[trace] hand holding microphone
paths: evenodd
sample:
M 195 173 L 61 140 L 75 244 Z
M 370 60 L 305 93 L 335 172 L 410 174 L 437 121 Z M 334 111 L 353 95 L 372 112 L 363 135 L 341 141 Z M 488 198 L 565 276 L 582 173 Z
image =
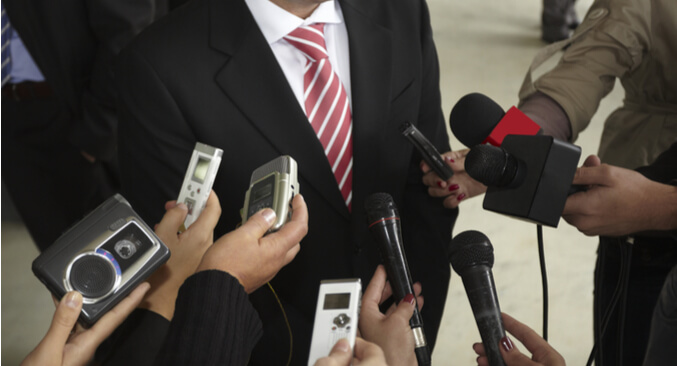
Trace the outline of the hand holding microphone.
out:
M 507 113 L 495 102 L 489 98 L 479 93 L 472 93 L 461 98 L 452 109 L 449 120 L 450 128 L 455 136 L 460 142 L 469 147 L 487 143 L 499 147 L 507 135 L 535 135 L 541 132 L 540 126 L 515 107 L 510 108 Z M 450 179 L 445 181 L 438 176 L 429 172 L 427 165 L 421 164 L 424 174 L 423 183 L 429 187 L 428 192 L 432 197 L 444 197 L 443 206 L 449 208 L 455 208 L 464 200 L 486 192 L 487 187 L 467 174 L 465 166 L 465 158 L 469 150 L 462 150 L 442 154 L 456 174 Z
M 454 237 L 449 246 L 449 259 L 454 270 L 461 276 L 482 340 L 488 360 L 490 366 L 505 366 L 498 347 L 499 342 L 505 337 L 505 333 L 502 320 L 492 272 L 492 268 L 494 261 L 493 248 L 488 238 L 479 231 L 466 231 Z
M 553 347 L 531 328 L 508 315 L 503 312 L 502 317 L 505 329 L 523 344 L 532 355 L 531 358 L 521 353 L 514 343 L 506 335 L 499 343 L 498 347 L 507 366 L 535 366 L 539 365 L 548 366 L 565 366 L 565 360 Z M 489 365 L 486 349 L 482 343 L 475 343 L 473 346 L 474 351 L 478 354 L 478 366 L 485 366 Z
M 379 248 L 391 286 L 395 300 L 399 303 L 406 295 L 414 293 L 412 281 L 403 246 L 398 212 L 391 196 L 386 193 L 377 193 L 369 196 L 365 202 L 365 207 L 370 230 Z M 430 365 L 430 353 L 423 328 L 422 317 L 416 307 L 410 320 L 410 325 L 414 335 L 416 357 L 420 366 Z

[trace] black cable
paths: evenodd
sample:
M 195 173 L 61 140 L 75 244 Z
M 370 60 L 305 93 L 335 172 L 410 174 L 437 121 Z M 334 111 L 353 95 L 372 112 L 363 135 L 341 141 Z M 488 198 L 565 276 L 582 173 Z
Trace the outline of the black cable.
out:
M 609 304 L 602 318 L 602 326 L 595 342 L 589 356 L 586 366 L 591 366 L 594 359 L 595 353 L 598 347 L 601 343 L 608 324 L 621 296 L 625 294 L 627 291 L 631 261 L 633 238 L 628 238 L 627 246 L 619 242 L 621 255 L 620 258 L 620 271 L 618 281 Z
M 541 272 L 542 282 L 543 306 L 543 329 L 542 336 L 547 342 L 548 336 L 548 285 L 544 251 L 543 236 L 542 226 L 537 224 L 537 232 L 539 255 L 539 259 Z

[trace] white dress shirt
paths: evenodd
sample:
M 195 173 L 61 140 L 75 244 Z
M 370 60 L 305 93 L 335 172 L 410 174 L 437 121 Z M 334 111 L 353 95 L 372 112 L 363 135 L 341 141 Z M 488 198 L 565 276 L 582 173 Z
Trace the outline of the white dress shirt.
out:
M 269 0 L 245 0 L 255 20 L 269 44 L 289 84 L 301 107 L 305 112 L 304 90 L 304 68 L 308 59 L 295 47 L 282 38 L 300 26 L 318 23 L 325 23 L 324 34 L 330 63 L 344 86 L 349 100 L 352 105 L 350 75 L 349 51 L 347 30 L 338 1 L 331 0 L 321 3 L 308 18 L 303 19 L 281 8 Z

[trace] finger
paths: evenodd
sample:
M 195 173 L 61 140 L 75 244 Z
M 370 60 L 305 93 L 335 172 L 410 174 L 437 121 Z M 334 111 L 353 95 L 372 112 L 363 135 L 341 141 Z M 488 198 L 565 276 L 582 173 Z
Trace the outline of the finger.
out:
M 429 171 L 423 175 L 422 180 L 423 184 L 431 188 L 428 192 L 432 195 L 433 193 L 437 195 L 442 194 L 446 192 L 447 182 L 443 180 L 433 171 Z M 434 190 L 433 192 L 429 191 Z
M 540 349 L 552 349 L 552 347 L 538 334 L 531 328 L 508 315 L 502 312 L 502 316 L 504 324 L 504 329 L 512 334 L 517 339 L 533 354 Z M 512 344 L 507 344 L 505 345 L 501 344 L 502 353 L 508 350 L 504 349 Z M 506 353 L 512 353 L 511 351 Z M 507 336 L 508 341 L 510 341 Z
M 521 353 L 514 345 L 507 335 L 500 340 L 499 344 L 499 348 L 503 359 L 507 365 L 541 365 L 531 360 L 532 359 Z
M 610 172 L 610 167 L 607 165 L 599 165 L 601 166 L 586 167 L 582 167 L 578 168 L 575 174 L 572 184 L 583 185 L 599 185 L 608 186 L 613 183 Z
M 393 317 L 400 318 L 400 321 L 406 324 L 409 324 L 409 320 L 413 317 L 414 310 L 416 307 L 416 300 L 413 294 L 407 294 L 403 299 L 397 306 L 390 316 Z
M 263 240 L 267 243 L 271 243 L 277 247 L 279 247 L 278 250 L 283 250 L 287 252 L 295 246 L 298 245 L 308 232 L 308 213 L 307 206 L 302 195 L 298 194 L 292 201 L 292 219 L 284 225 L 280 230 L 268 236 Z
M 392 294 L 394 293 L 392 292 L 392 288 L 389 281 L 386 280 L 385 286 L 384 287 L 382 291 L 381 297 L 379 302 L 379 306 L 380 305 L 393 295 Z
M 213 235 L 213 231 L 219 220 L 222 211 L 218 197 L 212 189 L 209 196 L 204 209 L 197 219 L 187 230 L 190 232 L 211 235 Z
M 483 343 L 474 343 L 472 347 L 475 352 L 478 356 L 486 356 L 486 352 Z
M 188 209 L 186 205 L 182 203 L 180 203 L 166 211 L 161 221 L 157 225 L 155 229 L 156 234 L 162 239 L 174 237 L 175 238 L 180 227 L 184 222 L 188 212 Z
M 446 197 L 443 201 L 443 206 L 446 208 L 452 209 L 458 207 L 461 201 L 459 200 L 458 199 L 457 193 L 460 193 L 457 191 Z
M 365 361 L 369 360 L 375 364 L 379 364 L 384 365 L 386 364 L 385 356 L 382 349 L 377 345 L 373 343 L 367 341 L 361 338 L 356 338 L 355 343 L 355 347 L 354 352 L 356 360 Z
M 67 341 L 78 319 L 82 307 L 83 299 L 81 294 L 75 291 L 71 291 L 64 296 L 57 307 L 54 314 L 52 322 L 48 331 L 44 338 L 39 345 L 38 348 L 45 352 L 50 353 L 62 352 L 63 348 Z
M 601 161 L 599 157 L 595 155 L 589 155 L 584 162 L 583 166 L 588 167 L 592 167 L 601 165 Z
M 147 291 L 151 288 L 149 283 L 145 282 L 138 286 L 130 294 L 104 315 L 87 331 L 87 337 L 83 337 L 83 350 L 94 352 L 98 345 L 110 335 L 138 305 L 142 300 Z
M 477 363 L 478 366 L 490 366 L 488 359 L 488 358 L 485 354 L 484 356 L 480 356 L 476 359 Z
M 366 306 L 377 308 L 381 301 L 383 292 L 386 285 L 386 273 L 383 265 L 379 265 L 376 269 L 362 297 L 362 301 Z
M 166 211 L 168 211 L 177 206 L 177 204 L 178 204 L 176 200 L 171 200 L 166 202 L 164 207 Z
M 415 282 L 413 285 L 414 295 L 418 297 L 421 294 L 422 290 L 422 286 L 420 282 Z
M 300 250 L 300 243 L 298 243 L 295 245 L 286 253 L 284 263 L 285 266 L 291 262 L 296 256 Z

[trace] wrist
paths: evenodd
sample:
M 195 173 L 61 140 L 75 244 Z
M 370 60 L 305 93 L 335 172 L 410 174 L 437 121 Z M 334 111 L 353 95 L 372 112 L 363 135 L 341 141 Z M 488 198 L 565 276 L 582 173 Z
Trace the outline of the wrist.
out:
M 655 217 L 655 223 L 656 225 L 655 229 L 664 231 L 677 229 L 677 186 L 673 186 L 664 184 L 661 184 L 664 193 L 657 195 L 657 207 Z

